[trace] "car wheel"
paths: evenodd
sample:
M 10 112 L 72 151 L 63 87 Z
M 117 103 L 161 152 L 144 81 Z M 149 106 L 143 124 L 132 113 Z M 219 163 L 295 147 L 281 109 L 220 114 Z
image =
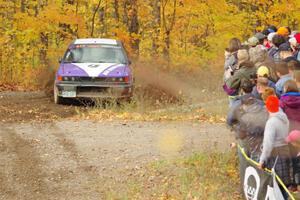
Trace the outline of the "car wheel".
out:
M 59 96 L 58 94 L 58 90 L 56 86 L 54 84 L 54 103 L 57 104 L 64 104 L 64 98 Z

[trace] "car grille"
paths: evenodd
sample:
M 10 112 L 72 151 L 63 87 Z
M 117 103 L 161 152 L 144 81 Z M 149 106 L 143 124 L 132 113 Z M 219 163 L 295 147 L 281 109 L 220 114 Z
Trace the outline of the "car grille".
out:
M 63 81 L 69 81 L 74 82 L 74 81 L 78 82 L 82 82 L 87 83 L 87 82 L 92 83 L 126 83 L 126 81 L 125 77 L 63 77 Z

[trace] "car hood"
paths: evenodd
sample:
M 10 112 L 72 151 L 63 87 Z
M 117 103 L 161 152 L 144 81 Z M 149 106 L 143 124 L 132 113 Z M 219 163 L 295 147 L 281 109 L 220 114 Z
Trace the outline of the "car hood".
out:
M 78 76 L 99 77 L 119 77 L 130 76 L 131 74 L 130 70 L 128 66 L 124 64 L 112 63 L 62 63 L 60 68 L 58 72 L 58 75 L 63 76 Z

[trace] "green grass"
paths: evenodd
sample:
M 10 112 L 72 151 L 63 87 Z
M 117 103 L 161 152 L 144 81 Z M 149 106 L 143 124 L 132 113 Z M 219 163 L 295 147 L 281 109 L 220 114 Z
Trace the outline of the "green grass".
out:
M 160 161 L 152 163 L 145 169 L 138 174 L 128 179 L 126 185 L 123 185 L 122 193 L 119 189 L 114 192 L 110 191 L 107 195 L 107 199 L 162 199 L 167 200 L 172 199 L 185 200 L 196 199 L 200 200 L 205 199 L 213 200 L 218 199 L 238 200 L 242 198 L 239 193 L 239 180 L 237 168 L 237 159 L 234 152 L 228 153 L 212 153 L 208 154 L 200 153 L 184 159 L 173 161 Z

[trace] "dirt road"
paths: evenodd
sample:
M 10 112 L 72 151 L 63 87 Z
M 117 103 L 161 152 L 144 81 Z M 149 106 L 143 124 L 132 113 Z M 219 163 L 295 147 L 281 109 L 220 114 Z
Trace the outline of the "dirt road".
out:
M 74 112 L 72 107 L 57 106 L 50 103 L 42 95 L 38 101 L 38 96 L 28 95 L 29 101 L 24 97 L 18 101 L 2 101 L 7 95 L 1 101 L 0 143 L 0 199 L 103 199 L 107 199 L 107 191 L 112 189 L 122 190 L 127 179 L 144 170 L 145 166 L 158 160 L 177 159 L 184 156 L 190 155 L 194 152 L 215 150 L 222 151 L 229 151 L 228 147 L 233 137 L 223 124 L 216 124 L 185 122 L 133 122 L 111 121 L 98 122 L 89 120 L 75 120 L 68 118 Z M 52 121 L 30 120 L 21 120 L 33 113 L 32 118 L 48 118 Z M 57 119 L 50 118 L 54 113 Z M 4 116 L 10 116 L 10 121 Z M 29 114 L 28 109 L 34 110 Z M 46 113 L 41 116 L 40 111 Z M 33 106 L 28 102 L 34 102 Z M 6 112 L 2 109 L 10 110 Z M 9 108 L 5 107 L 9 104 Z

